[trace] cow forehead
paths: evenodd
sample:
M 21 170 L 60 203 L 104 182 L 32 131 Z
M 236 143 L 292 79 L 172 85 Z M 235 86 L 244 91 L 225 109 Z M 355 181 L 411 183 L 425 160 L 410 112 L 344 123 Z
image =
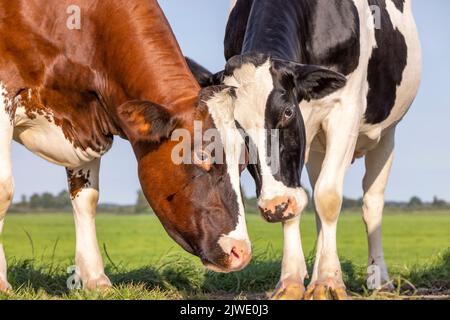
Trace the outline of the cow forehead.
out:
M 254 129 L 265 129 L 265 118 L 267 103 L 270 95 L 274 89 L 273 75 L 271 71 L 271 63 L 268 59 L 264 64 L 257 66 L 251 63 L 244 63 L 241 67 L 234 70 L 233 74 L 224 78 L 224 84 L 236 87 L 236 98 L 234 115 L 236 119 L 243 128 L 247 130 Z

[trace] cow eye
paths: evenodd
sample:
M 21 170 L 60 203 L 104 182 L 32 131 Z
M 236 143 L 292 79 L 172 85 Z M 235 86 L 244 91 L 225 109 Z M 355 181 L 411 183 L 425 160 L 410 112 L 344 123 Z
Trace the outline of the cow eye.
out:
M 284 120 L 285 121 L 287 121 L 294 117 L 295 113 L 295 111 L 293 107 L 287 107 L 284 111 L 284 116 L 283 114 Z

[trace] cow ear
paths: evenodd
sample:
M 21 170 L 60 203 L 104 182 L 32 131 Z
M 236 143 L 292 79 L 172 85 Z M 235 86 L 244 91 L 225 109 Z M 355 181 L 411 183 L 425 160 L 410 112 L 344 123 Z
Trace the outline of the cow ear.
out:
M 121 124 L 121 128 L 128 140 L 133 143 L 137 142 L 160 143 L 165 140 L 170 138 L 172 132 L 176 129 L 180 122 L 178 118 L 172 115 L 166 108 L 148 101 L 130 101 L 121 105 L 118 109 L 118 117 Z
M 321 67 L 310 65 L 304 65 L 296 64 L 294 68 L 294 81 L 297 94 L 299 100 L 308 100 L 306 101 L 321 99 L 333 93 L 342 88 L 346 85 L 346 79 L 344 75 Z
M 197 81 L 203 89 L 204 88 L 210 86 L 219 85 L 221 84 L 223 80 L 223 76 L 224 72 L 222 71 L 215 74 L 212 73 L 208 70 L 199 64 L 195 61 L 187 57 L 185 57 L 187 63 L 190 69 Z

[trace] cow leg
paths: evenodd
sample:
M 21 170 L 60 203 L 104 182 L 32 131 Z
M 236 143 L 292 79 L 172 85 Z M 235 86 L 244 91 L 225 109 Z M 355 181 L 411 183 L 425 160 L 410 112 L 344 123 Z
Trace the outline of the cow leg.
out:
M 100 158 L 86 165 L 73 169 L 67 169 L 69 186 L 74 212 L 74 217 L 76 229 L 76 264 L 85 290 L 91 290 L 102 289 L 111 287 L 111 283 L 104 271 L 103 261 L 100 252 L 96 235 L 95 217 L 99 194 L 99 178 Z
M 6 213 L 12 201 L 14 188 L 13 183 L 11 157 L 11 147 L 13 132 L 13 125 L 11 124 L 10 117 L 6 112 L 3 103 L 0 103 L 0 292 L 10 291 L 11 287 L 7 280 L 7 264 L 2 242 L 2 234 Z
M 363 216 L 366 226 L 368 236 L 369 256 L 369 267 L 374 266 L 380 277 L 377 285 L 379 285 L 378 289 L 392 290 L 393 286 L 390 281 L 384 257 L 381 238 L 382 236 L 382 216 L 384 205 L 384 195 L 394 156 L 395 134 L 395 128 L 393 128 L 382 138 L 378 146 L 367 154 L 365 159 L 366 173 L 363 182 L 364 197 L 363 200 Z
M 317 253 L 319 260 L 316 267 L 317 281 L 311 283 L 306 294 L 307 299 L 313 298 L 319 300 L 332 298 L 337 299 L 347 299 L 346 289 L 342 277 L 342 273 L 337 250 L 336 238 L 338 218 L 342 207 L 344 178 L 346 172 L 352 161 L 356 143 L 359 118 L 357 104 L 344 104 L 335 107 L 324 125 L 327 143 L 326 152 L 321 170 L 315 186 L 314 196 L 317 213 L 320 219 L 321 229 L 319 236 L 321 243 Z
M 308 174 L 312 189 L 315 190 L 315 187 L 320 174 L 324 159 L 325 154 L 320 152 L 310 151 L 309 160 L 307 164 L 307 168 Z M 318 279 L 318 272 L 319 268 L 320 254 L 322 251 L 323 242 L 322 244 L 322 230 L 320 218 L 316 210 L 315 215 L 317 233 L 316 248 L 316 254 L 313 272 L 311 279 L 311 283 L 316 283 Z
M 284 250 L 281 277 L 280 281 L 275 291 L 272 296 L 272 299 L 281 300 L 298 300 L 304 297 L 304 282 L 306 277 L 308 277 L 308 273 L 304 255 L 301 242 L 300 227 L 300 216 L 298 218 L 283 224 L 284 238 Z M 322 166 L 324 155 L 320 153 L 312 152 L 311 150 L 308 164 L 307 164 L 309 176 L 313 189 L 319 175 Z M 317 231 L 318 235 L 321 232 L 320 219 L 316 215 Z M 312 282 L 317 278 L 317 272 L 318 268 L 314 268 L 314 272 L 312 278 Z M 321 237 L 318 237 L 317 248 L 321 247 Z M 315 263 L 317 265 L 321 256 L 317 255 Z M 322 252 L 320 249 L 316 252 Z
M 272 296 L 272 300 L 301 300 L 303 297 L 305 292 L 304 281 L 307 276 L 307 269 L 301 242 L 300 227 L 300 217 L 297 217 L 289 221 L 283 223 L 284 240 L 284 244 L 282 268 L 280 281 Z

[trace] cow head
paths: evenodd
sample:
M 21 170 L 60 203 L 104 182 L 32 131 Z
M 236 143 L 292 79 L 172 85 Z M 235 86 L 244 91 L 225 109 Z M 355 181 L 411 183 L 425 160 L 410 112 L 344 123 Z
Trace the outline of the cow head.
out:
M 249 168 L 256 182 L 259 199 L 258 204 L 265 219 L 270 222 L 277 222 L 289 220 L 299 215 L 307 204 L 307 196 L 301 185 L 301 174 L 305 161 L 306 139 L 304 121 L 299 106 L 300 102 L 324 98 L 343 87 L 346 82 L 346 78 L 340 74 L 321 67 L 310 65 L 304 65 L 292 62 L 273 58 L 264 54 L 246 54 L 233 57 L 228 61 L 224 71 L 207 78 L 203 72 L 203 76 L 199 77 L 195 70 L 200 70 L 198 65 L 192 61 L 188 60 L 189 65 L 194 71 L 200 84 L 212 83 L 220 79 L 223 83 L 236 87 L 236 99 L 235 117 L 238 123 L 244 130 L 253 155 Z
M 187 251 L 198 256 L 207 267 L 217 272 L 227 272 L 240 270 L 248 264 L 251 258 L 251 248 L 247 232 L 239 179 L 239 159 L 245 147 L 243 139 L 237 132 L 233 115 L 235 96 L 234 89 L 225 85 L 203 89 L 198 100 L 189 102 L 197 105 L 193 114 L 192 107 L 186 108 L 187 112 L 174 115 L 165 107 L 142 101 L 134 101 L 126 103 L 119 108 L 119 120 L 126 136 L 132 142 L 138 161 L 140 182 L 147 199 L 170 236 Z M 202 126 L 203 132 L 208 131 L 215 136 L 215 148 L 207 148 L 211 145 L 203 140 L 200 131 L 200 140 L 194 143 L 195 129 L 194 121 Z M 227 139 L 234 139 L 226 144 Z

